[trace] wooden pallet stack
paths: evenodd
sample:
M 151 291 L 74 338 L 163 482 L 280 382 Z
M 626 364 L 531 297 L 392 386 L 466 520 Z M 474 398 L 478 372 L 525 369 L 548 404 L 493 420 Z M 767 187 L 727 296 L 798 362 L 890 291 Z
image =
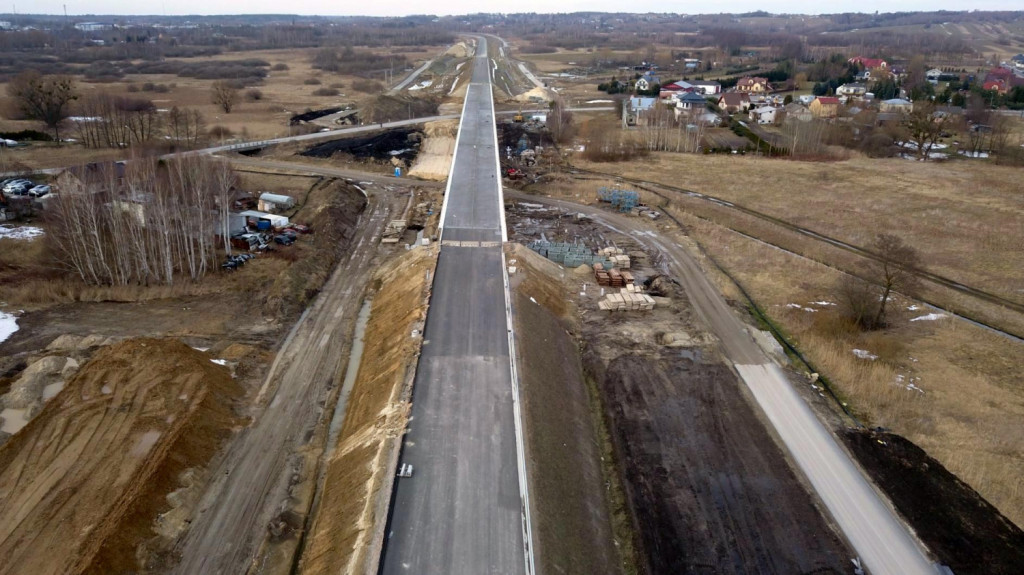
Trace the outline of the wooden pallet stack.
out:
M 613 247 L 609 246 L 598 250 L 598 255 L 604 256 L 615 267 L 621 269 L 630 269 L 630 257 L 624 254 L 622 248 Z
M 609 272 L 605 270 L 603 264 L 599 263 L 595 263 L 594 266 L 595 276 L 595 280 L 597 284 L 603 286 L 607 286 L 611 285 L 611 281 Z
M 599 302 L 599 309 L 609 311 L 649 311 L 653 309 L 655 305 L 655 301 L 647 294 L 640 293 L 633 283 L 628 286 L 620 289 L 619 293 L 612 293 L 607 295 L 604 299 Z

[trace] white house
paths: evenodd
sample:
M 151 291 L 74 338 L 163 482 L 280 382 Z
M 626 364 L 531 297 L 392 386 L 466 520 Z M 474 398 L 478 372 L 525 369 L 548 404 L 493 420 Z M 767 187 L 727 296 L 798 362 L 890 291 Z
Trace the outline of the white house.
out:
M 74 24 L 75 29 L 85 32 L 95 32 L 113 29 L 114 25 L 109 23 L 93 22 L 83 22 Z
M 636 80 L 635 86 L 637 90 L 642 91 L 650 90 L 655 84 L 660 84 L 660 79 L 656 76 L 648 72 Z
M 836 89 L 836 96 L 857 97 L 861 97 L 867 93 L 867 87 L 865 84 L 857 83 L 851 83 L 847 84 L 843 84 Z
M 715 95 L 721 93 L 721 84 L 713 81 L 697 81 L 692 83 L 694 91 L 707 95 Z
M 750 111 L 749 114 L 750 119 L 760 124 L 774 124 L 776 120 L 776 116 L 779 109 L 771 106 L 761 106 Z
M 928 82 L 934 85 L 938 83 L 940 78 L 943 74 L 941 70 L 936 68 L 937 69 L 931 69 L 926 72 L 926 78 Z

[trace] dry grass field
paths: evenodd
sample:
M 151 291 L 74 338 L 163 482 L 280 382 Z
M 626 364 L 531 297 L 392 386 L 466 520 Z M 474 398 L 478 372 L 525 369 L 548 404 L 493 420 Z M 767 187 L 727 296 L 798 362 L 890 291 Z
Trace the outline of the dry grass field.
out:
M 1019 525 L 1024 524 L 1024 395 L 1019 371 L 1024 362 L 1024 345 L 957 318 L 911 321 L 933 311 L 900 296 L 892 305 L 892 327 L 884 332 L 857 334 L 835 319 L 835 307 L 814 302 L 838 302 L 836 287 L 842 273 L 827 264 L 847 268 L 857 260 L 852 255 L 726 208 L 681 195 L 668 210 L 711 257 L 737 279 L 769 317 L 781 327 L 822 373 L 835 382 L 843 399 L 867 424 L 887 427 L 920 445 Z M 930 270 L 1020 301 L 1024 258 L 1024 200 L 1017 187 L 1018 170 L 963 161 L 940 164 L 859 159 L 833 163 L 801 162 L 740 157 L 658 154 L 631 163 L 575 165 L 671 185 L 714 195 L 856 244 L 864 244 L 880 230 L 902 234 L 923 253 Z M 541 192 L 593 204 L 597 187 L 610 184 L 608 179 L 575 180 L 563 175 L 551 178 Z M 743 301 L 741 293 L 707 261 L 708 270 L 731 300 Z M 987 304 L 982 311 L 1019 328 L 1019 315 Z M 790 253 L 736 232 L 729 227 L 812 256 L 816 261 Z M 946 294 L 957 310 L 975 304 Z M 858 359 L 853 349 L 869 351 L 877 360 Z
M 769 316 L 787 332 L 818 369 L 836 383 L 843 398 L 867 424 L 887 427 L 915 442 L 979 492 L 1018 525 L 1024 524 L 1024 493 L 1019 479 L 1024 475 L 1024 390 L 1020 385 L 1019 365 L 1024 365 L 1024 346 L 971 324 L 948 317 L 932 321 L 910 321 L 930 312 L 907 309 L 915 303 L 899 297 L 894 307 L 893 328 L 883 333 L 860 334 L 838 326 L 832 307 L 811 302 L 837 302 L 835 286 L 840 274 L 832 268 L 788 253 L 684 213 L 672 211 L 690 228 L 690 233 L 717 262 L 734 275 Z M 875 360 L 859 359 L 852 351 L 859 348 L 879 357 Z
M 241 90 L 239 105 L 228 115 L 211 102 L 211 87 L 214 81 L 183 77 L 172 74 L 131 74 L 115 82 L 87 82 L 76 76 L 78 90 L 83 97 L 94 92 L 107 92 L 115 95 L 151 99 L 158 109 L 166 110 L 175 106 L 196 109 L 203 115 L 207 129 L 218 127 L 228 130 L 234 139 L 258 139 L 289 135 L 289 118 L 309 110 L 349 104 L 360 105 L 377 95 L 355 90 L 352 84 L 361 79 L 355 76 L 335 74 L 313 69 L 311 62 L 316 49 L 283 49 L 225 53 L 217 56 L 182 59 L 167 59 L 195 63 L 255 59 L 266 60 L 271 68 L 262 84 Z M 6 163 L 13 169 L 37 169 L 80 164 L 90 161 L 119 159 L 129 154 L 126 150 L 89 150 L 77 145 L 34 144 L 27 148 L 6 151 L 0 159 L 0 168 Z M 443 51 L 445 46 L 425 46 L 423 50 L 406 52 L 396 49 L 389 53 L 406 57 L 413 69 Z M 0 132 L 42 128 L 35 122 L 9 120 L 0 118 Z M 140 88 L 146 83 L 168 86 L 167 93 L 128 90 L 130 85 Z M 0 84 L 0 110 L 7 110 L 11 103 L 4 84 Z M 340 93 L 336 96 L 317 96 L 314 91 L 336 85 Z M 261 92 L 260 100 L 250 100 L 245 97 L 250 88 Z M 395 83 L 405 77 L 406 71 L 395 69 Z M 62 137 L 76 137 L 71 128 L 62 133 Z M 277 63 L 287 65 L 287 70 L 272 70 Z M 316 79 L 320 84 L 305 84 L 307 79 Z
M 956 161 L 940 164 L 891 159 L 880 160 L 860 158 L 830 163 L 787 161 L 748 157 L 653 154 L 648 158 L 616 166 L 575 162 L 581 167 L 678 186 L 724 199 L 859 246 L 867 245 L 874 235 L 882 231 L 898 234 L 921 252 L 926 269 L 1018 302 L 1024 302 L 1024 195 L 1019 192 L 1019 169 L 969 161 Z

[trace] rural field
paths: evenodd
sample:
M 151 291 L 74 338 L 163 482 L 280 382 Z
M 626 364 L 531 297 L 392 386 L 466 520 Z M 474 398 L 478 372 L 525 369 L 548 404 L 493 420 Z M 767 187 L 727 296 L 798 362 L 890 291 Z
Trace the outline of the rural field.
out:
M 872 425 L 881 425 L 914 441 L 978 491 L 1015 522 L 1024 523 L 1019 477 L 1024 470 L 1024 403 L 1015 366 L 1024 361 L 1024 347 L 1017 341 L 922 306 L 911 298 L 899 297 L 890 329 L 862 334 L 844 327 L 835 317 L 841 271 L 855 265 L 843 251 L 824 249 L 805 236 L 750 223 L 726 208 L 705 209 L 708 202 L 661 188 L 668 201 L 648 196 L 676 217 L 716 264 L 727 270 L 835 386 L 854 411 Z M 865 245 L 878 230 L 894 230 L 919 249 L 928 269 L 1020 302 L 1021 236 L 1008 230 L 1024 228 L 1022 199 L 1014 188 L 1014 169 L 960 162 L 941 164 L 860 159 L 830 163 L 728 157 L 657 154 L 648 159 L 622 164 L 589 164 L 575 160 L 573 165 L 655 183 L 663 182 L 747 207 L 854 244 Z M 601 182 L 579 182 L 551 190 L 583 197 Z M 994 317 L 1015 330 L 1022 324 L 1014 311 L 993 311 Z M 725 276 L 717 275 L 724 290 L 742 302 L 743 297 Z M 734 228 L 786 247 L 787 252 L 735 232 Z M 862 349 L 879 358 L 875 361 L 858 358 L 852 350 Z M 953 309 L 972 309 L 969 305 L 950 301 Z M 934 312 L 940 319 L 911 321 Z

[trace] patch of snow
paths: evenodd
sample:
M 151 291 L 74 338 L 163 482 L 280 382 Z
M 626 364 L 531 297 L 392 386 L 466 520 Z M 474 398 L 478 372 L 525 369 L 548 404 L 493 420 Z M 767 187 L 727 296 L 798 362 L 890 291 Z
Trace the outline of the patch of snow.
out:
M 210 361 L 218 365 L 225 366 L 227 362 L 227 360 L 223 359 L 211 359 Z
M 193 349 L 201 352 L 205 352 L 208 351 L 209 347 L 193 347 Z
M 71 116 L 66 119 L 72 122 L 78 122 L 82 123 L 89 122 L 98 122 L 103 120 L 103 118 L 99 116 Z
M 131 451 L 131 455 L 138 457 L 146 455 L 148 452 L 155 444 L 160 437 L 160 432 L 155 430 L 150 430 L 143 434 L 132 448 Z
M 948 317 L 944 314 L 936 313 L 932 313 L 926 315 L 913 318 L 909 321 L 932 321 Z
M 861 359 L 869 360 L 873 361 L 878 359 L 878 356 L 873 354 L 866 350 L 857 349 L 853 349 L 852 352 L 855 356 Z
M 13 435 L 22 429 L 28 422 L 27 413 L 27 409 L 17 409 L 7 408 L 0 411 L 0 431 Z
M 112 389 L 109 386 L 105 385 L 101 387 L 101 393 L 105 395 L 108 395 L 112 393 Z
M 836 304 L 837 303 L 826 301 L 815 301 L 809 303 L 813 305 L 826 306 L 835 306 Z
M 530 301 L 536 304 L 537 302 L 531 295 L 530 300 Z
M 909 311 L 916 311 L 923 308 L 921 308 L 921 307 L 915 304 L 915 305 L 908 306 L 907 309 Z
M 423 89 L 429 87 L 433 84 L 433 80 L 427 80 L 409 88 L 409 91 L 414 91 Z
M 23 240 L 30 241 L 44 234 L 43 230 L 37 227 L 27 226 L 16 227 L 9 225 L 0 225 L 0 239 L 4 239 Z
M 54 397 L 63 389 L 65 385 L 63 381 L 57 381 L 59 382 L 52 383 L 45 386 L 43 390 L 42 398 L 44 401 L 48 401 Z
M 584 103 L 590 104 L 607 103 L 614 103 L 614 100 L 608 99 L 598 99 L 596 100 L 591 100 Z
M 18 330 L 17 321 L 15 316 L 4 312 L 0 312 L 0 342 L 3 342 Z

